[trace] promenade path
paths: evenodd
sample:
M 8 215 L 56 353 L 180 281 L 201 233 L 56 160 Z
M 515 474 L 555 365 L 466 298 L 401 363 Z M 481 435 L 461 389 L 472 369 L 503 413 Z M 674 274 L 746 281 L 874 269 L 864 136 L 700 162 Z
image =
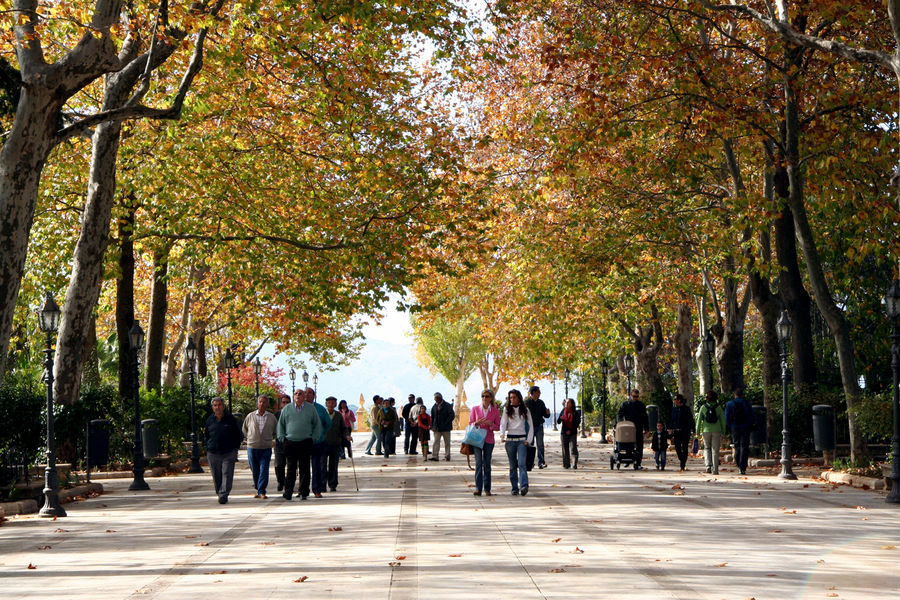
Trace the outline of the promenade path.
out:
M 580 470 L 562 470 L 556 437 L 547 431 L 550 468 L 533 472 L 529 496 L 511 497 L 503 448 L 494 452 L 494 497 L 472 496 L 473 475 L 461 454 L 436 464 L 402 456 L 385 460 L 361 455 L 362 433 L 357 438 L 355 458 L 360 490 L 356 492 L 350 461 L 343 461 L 340 489 L 319 499 L 286 502 L 273 490 L 268 500 L 253 499 L 246 460 L 239 462 L 233 495 L 228 505 L 218 505 L 208 474 L 149 478 L 151 492 L 127 492 L 128 480 L 106 480 L 103 496 L 65 505 L 69 516 L 55 521 L 29 516 L 15 517 L 0 526 L 0 598 L 110 599 L 261 598 L 498 598 L 519 600 L 545 598 L 626 599 L 900 599 L 900 508 L 884 504 L 884 493 L 834 486 L 807 479 L 786 483 L 762 470 L 743 477 L 726 468 L 717 478 L 703 473 L 700 464 L 692 460 L 686 473 L 653 470 L 641 471 L 609 471 L 609 446 L 583 439 Z

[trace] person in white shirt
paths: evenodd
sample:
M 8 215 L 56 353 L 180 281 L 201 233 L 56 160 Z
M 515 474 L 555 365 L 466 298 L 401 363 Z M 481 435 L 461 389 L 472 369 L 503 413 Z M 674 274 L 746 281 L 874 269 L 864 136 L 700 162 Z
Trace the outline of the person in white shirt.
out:
M 504 441 L 509 463 L 509 474 L 512 491 L 512 495 L 526 495 L 528 491 L 527 460 L 528 446 L 532 444 L 534 437 L 534 429 L 530 412 L 524 404 L 521 392 L 516 389 L 511 389 L 507 395 L 507 401 L 502 412 L 500 427 L 501 442 Z

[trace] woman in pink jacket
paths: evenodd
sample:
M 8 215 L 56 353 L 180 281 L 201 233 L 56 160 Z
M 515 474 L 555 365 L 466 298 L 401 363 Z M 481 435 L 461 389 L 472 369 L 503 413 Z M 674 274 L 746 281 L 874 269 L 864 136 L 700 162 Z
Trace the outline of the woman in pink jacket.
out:
M 474 406 L 471 410 L 469 424 L 487 431 L 483 448 L 472 447 L 475 458 L 475 479 L 476 489 L 473 494 L 480 497 L 483 489 L 486 496 L 491 496 L 491 459 L 495 441 L 493 432 L 499 430 L 501 417 L 499 410 L 494 401 L 494 394 L 489 388 L 481 393 L 482 404 Z

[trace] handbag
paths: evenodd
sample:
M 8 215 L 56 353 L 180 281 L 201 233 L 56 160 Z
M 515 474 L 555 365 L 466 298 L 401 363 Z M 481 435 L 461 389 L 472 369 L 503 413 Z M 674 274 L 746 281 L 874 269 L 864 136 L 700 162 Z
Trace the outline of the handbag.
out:
M 476 427 L 473 425 L 468 425 L 463 440 L 463 444 L 483 448 L 487 434 L 487 430 Z
M 460 444 L 460 453 L 468 456 L 473 454 L 473 451 L 471 446 L 467 443 L 464 442 Z

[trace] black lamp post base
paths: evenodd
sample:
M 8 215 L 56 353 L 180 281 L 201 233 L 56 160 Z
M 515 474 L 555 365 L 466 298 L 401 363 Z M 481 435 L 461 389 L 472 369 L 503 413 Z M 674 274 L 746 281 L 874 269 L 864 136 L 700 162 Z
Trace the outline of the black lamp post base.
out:
M 889 503 L 900 504 L 900 478 L 891 477 L 892 483 L 891 490 L 886 498 L 886 502 Z
M 44 490 L 45 502 L 38 514 L 41 517 L 66 517 L 67 513 L 66 512 L 59 503 L 57 491 Z
M 199 462 L 192 459 L 191 465 L 187 472 L 192 473 L 204 473 L 204 469 L 201 466 Z
M 144 479 L 144 470 L 136 471 L 133 471 L 134 477 L 133 481 L 129 486 L 129 491 L 142 491 L 149 490 L 150 487 Z
M 797 475 L 792 472 L 787 472 L 783 471 L 779 474 L 778 479 L 789 480 L 797 480 Z

